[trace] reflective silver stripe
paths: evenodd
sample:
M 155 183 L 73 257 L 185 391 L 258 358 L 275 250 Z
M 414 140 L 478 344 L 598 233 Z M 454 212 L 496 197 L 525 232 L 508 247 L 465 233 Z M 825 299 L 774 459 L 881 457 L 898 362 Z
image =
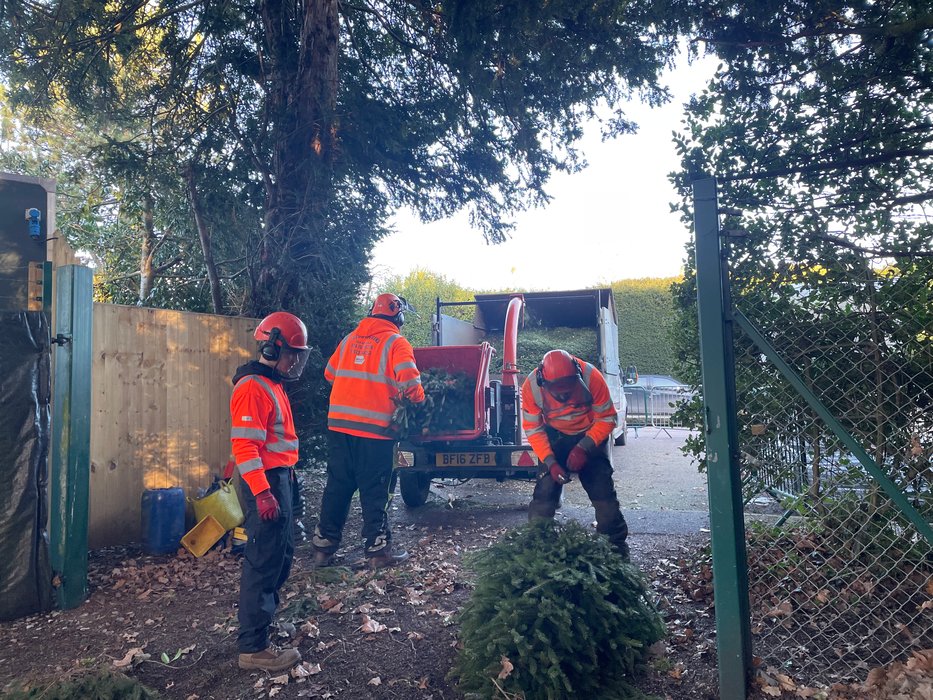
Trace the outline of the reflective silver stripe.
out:
M 540 433 L 545 433 L 546 431 L 543 426 L 539 426 L 532 429 L 525 431 L 526 436 L 534 435 Z
M 592 407 L 593 410 L 598 412 L 608 410 L 613 405 L 611 400 L 597 406 Z
M 583 373 L 583 381 L 585 385 L 588 390 L 590 389 L 590 381 L 594 367 L 593 365 L 585 361 L 581 361 Z
M 613 417 L 603 417 L 605 418 L 600 418 L 595 421 L 595 423 L 607 423 L 613 425 L 617 424 L 617 419 Z
M 532 414 L 525 410 L 523 410 L 522 413 L 523 420 L 530 422 L 540 422 L 540 414 Z
M 535 403 L 539 408 L 543 407 L 541 388 L 537 383 L 536 379 L 538 370 L 536 368 L 529 377 L 528 382 Z
M 578 443 L 579 446 L 588 451 L 595 447 L 595 441 L 591 437 L 587 435 L 580 439 Z
M 399 388 L 406 389 L 417 385 L 421 385 L 421 380 L 420 376 L 418 377 L 404 382 L 398 383 Z
M 393 369 L 395 373 L 399 373 L 401 371 L 405 369 L 412 369 L 417 370 L 416 364 L 412 361 L 406 361 L 396 365 Z
M 375 374 L 360 370 L 341 369 L 336 372 L 336 377 L 341 378 L 358 379 L 396 386 L 397 382 L 393 379 L 388 378 L 385 375 Z
M 276 416 L 276 421 L 272 428 L 273 435 L 277 442 L 265 444 L 265 449 L 270 452 L 287 452 L 299 449 L 297 441 L 287 441 L 285 438 L 285 429 L 283 412 L 276 395 L 271 387 L 262 379 L 255 375 L 250 375 L 249 379 L 256 381 L 263 389 L 272 401 L 275 408 Z
M 292 441 L 281 440 L 274 443 L 267 443 L 265 446 L 266 451 L 272 453 L 282 453 L 286 452 L 297 451 L 299 447 L 298 440 Z
M 262 440 L 263 442 L 266 438 L 266 431 L 260 428 L 236 427 L 231 428 L 231 438 L 236 438 Z
M 348 343 L 349 335 L 344 337 L 338 347 L 338 367 L 343 365 L 344 354 Z
M 400 334 L 393 334 L 387 340 L 381 354 L 378 370 L 379 374 L 384 375 L 387 373 L 388 363 L 391 347 L 398 339 L 402 337 Z
M 330 411 L 338 413 L 341 413 L 379 420 L 384 420 L 387 422 L 391 420 L 392 412 L 388 412 L 375 411 L 356 407 L 331 404 Z
M 343 419 L 328 418 L 328 427 L 332 429 L 340 428 L 344 428 L 356 430 L 366 433 L 389 437 L 395 437 L 394 432 L 390 428 L 367 423 Z
M 243 474 L 257 470 L 262 469 L 263 465 L 261 459 L 257 457 L 258 458 L 252 458 L 244 462 L 236 465 L 242 475 Z

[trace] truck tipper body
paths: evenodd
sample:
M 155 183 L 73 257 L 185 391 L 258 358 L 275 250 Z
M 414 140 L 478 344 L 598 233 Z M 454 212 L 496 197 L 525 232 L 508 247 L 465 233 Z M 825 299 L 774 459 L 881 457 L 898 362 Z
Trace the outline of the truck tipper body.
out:
M 438 299 L 433 320 L 433 346 L 413 348 L 419 370 L 434 369 L 463 373 L 475 379 L 472 426 L 444 433 L 411 436 L 400 443 L 396 468 L 402 497 L 407 506 L 420 506 L 427 500 L 431 479 L 454 478 L 532 479 L 539 471 L 538 461 L 522 432 L 520 390 L 525 377 L 536 368 L 546 350 L 562 348 L 599 368 L 607 382 L 620 419 L 612 439 L 617 446 L 626 443 L 624 379 L 618 356 L 618 321 L 610 288 L 570 291 L 479 294 L 471 302 L 446 302 Z

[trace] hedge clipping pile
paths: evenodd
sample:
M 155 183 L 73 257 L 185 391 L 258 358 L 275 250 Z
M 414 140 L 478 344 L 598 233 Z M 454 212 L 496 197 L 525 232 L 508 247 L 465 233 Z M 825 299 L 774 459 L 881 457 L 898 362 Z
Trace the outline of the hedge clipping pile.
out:
M 421 371 L 421 382 L 426 395 L 425 401 L 421 403 L 414 403 L 404 396 L 394 399 L 397 407 L 392 416 L 392 424 L 396 427 L 399 438 L 447 433 L 459 430 L 474 429 L 474 394 L 476 386 L 475 377 L 468 376 L 465 372 L 452 372 L 438 368 L 427 368 Z
M 650 601 L 644 581 L 636 567 L 623 561 L 604 538 L 590 533 L 577 523 L 558 524 L 551 521 L 537 521 L 507 535 L 502 541 L 473 557 L 472 564 L 478 576 L 475 589 L 461 616 L 461 640 L 463 649 L 451 673 L 467 697 L 512 697 L 553 700 L 575 698 L 605 699 L 645 697 L 627 681 L 645 657 L 648 647 L 665 636 L 665 626 Z
M 549 328 L 523 328 L 519 330 L 517 341 L 517 362 L 520 373 L 526 376 L 534 370 L 548 351 L 555 349 L 562 349 L 583 360 L 599 367 L 600 357 L 597 332 L 595 328 L 574 328 L 561 326 Z M 501 334 L 489 334 L 485 339 L 496 349 L 493 372 L 501 372 L 503 357 L 503 338 Z

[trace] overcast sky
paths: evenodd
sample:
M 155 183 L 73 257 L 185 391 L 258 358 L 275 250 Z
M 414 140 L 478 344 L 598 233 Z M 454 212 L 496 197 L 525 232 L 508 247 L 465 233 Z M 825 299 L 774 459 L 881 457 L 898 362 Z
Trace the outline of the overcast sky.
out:
M 653 109 L 636 102 L 626 110 L 628 117 L 639 124 L 639 132 L 602 143 L 598 124 L 587 129 L 581 147 L 590 165 L 580 173 L 555 175 L 547 188 L 553 199 L 549 206 L 520 214 L 510 241 L 496 246 L 486 245 L 480 232 L 470 228 L 464 215 L 424 225 L 407 211 L 395 217 L 395 232 L 375 247 L 372 270 L 378 279 L 393 274 L 405 274 L 415 267 L 427 268 L 470 288 L 572 289 L 586 287 L 621 279 L 674 276 L 681 272 L 686 242 L 691 233 L 669 209 L 676 196 L 666 176 L 679 166 L 670 134 L 679 128 L 683 102 L 703 87 L 715 68 L 715 61 L 705 60 L 688 66 L 685 61 L 665 78 L 674 98 L 663 107 Z

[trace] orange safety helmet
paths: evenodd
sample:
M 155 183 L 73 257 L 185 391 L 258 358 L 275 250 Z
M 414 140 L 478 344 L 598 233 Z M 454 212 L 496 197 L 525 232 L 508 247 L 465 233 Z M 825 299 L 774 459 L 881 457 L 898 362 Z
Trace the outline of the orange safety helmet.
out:
M 556 382 L 564 379 L 580 377 L 582 371 L 577 361 L 565 350 L 556 349 L 546 353 L 538 367 L 537 380 L 539 385 L 543 385 Z
M 405 298 L 391 293 L 384 293 L 377 296 L 372 306 L 368 316 L 382 318 L 393 322 L 400 328 L 404 323 L 404 311 L 414 311 L 414 308 L 409 304 Z
M 259 352 L 262 358 L 268 361 L 277 363 L 275 367 L 284 379 L 294 380 L 299 378 L 306 363 L 309 348 L 308 343 L 308 334 L 305 324 L 296 316 L 288 312 L 278 311 L 267 315 L 254 330 L 254 338 L 259 341 Z M 297 352 L 297 358 L 294 364 L 288 367 L 280 368 L 278 363 L 282 355 L 283 347 Z

